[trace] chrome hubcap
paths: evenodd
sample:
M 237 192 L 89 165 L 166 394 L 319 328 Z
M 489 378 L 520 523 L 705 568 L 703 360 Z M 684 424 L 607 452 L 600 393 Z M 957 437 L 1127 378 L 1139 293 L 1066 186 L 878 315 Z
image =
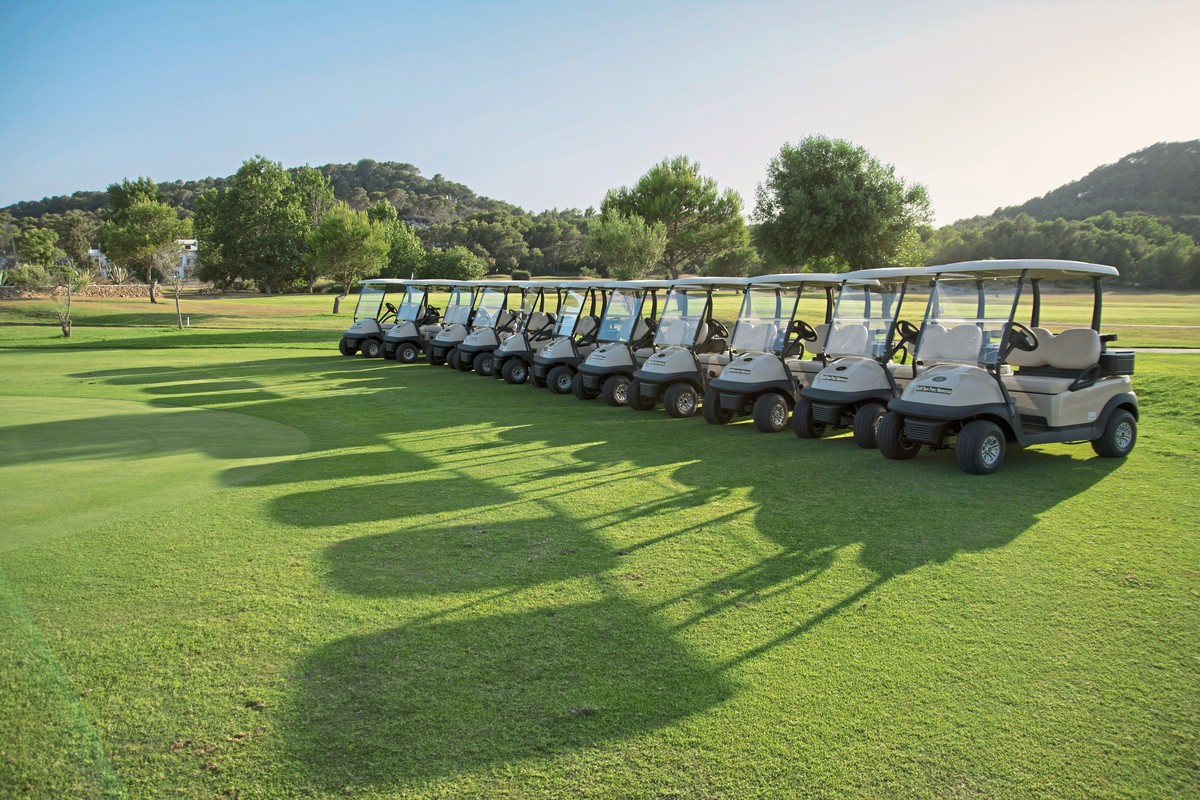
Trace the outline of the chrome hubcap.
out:
M 686 414 L 690 412 L 694 409 L 696 401 L 695 397 L 689 392 L 685 392 L 680 395 L 677 405 L 680 411 Z
M 982 443 L 980 455 L 983 462 L 987 467 L 996 464 L 999 459 L 1001 445 L 998 437 L 994 436 L 986 437 Z
M 627 403 L 627 384 L 623 383 L 619 383 L 616 387 L 614 393 L 614 397 L 618 403 L 623 404 Z
M 772 424 L 777 427 L 781 427 L 786 424 L 787 410 L 786 405 L 782 404 L 777 404 L 772 408 L 771 419 Z
M 1115 434 L 1116 444 L 1123 450 L 1129 447 L 1132 441 L 1133 435 L 1133 430 L 1131 425 L 1127 422 L 1123 422 L 1118 425 Z

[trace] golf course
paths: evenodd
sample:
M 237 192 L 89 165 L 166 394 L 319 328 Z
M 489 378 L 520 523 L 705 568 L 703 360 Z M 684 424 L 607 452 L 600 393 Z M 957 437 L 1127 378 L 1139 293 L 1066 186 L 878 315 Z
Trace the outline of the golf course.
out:
M 848 431 L 817 440 L 758 433 L 748 418 L 725 426 L 620 408 L 425 364 L 339 356 L 338 336 L 350 324 L 353 297 L 333 316 L 330 296 L 184 295 L 180 331 L 172 301 L 75 299 L 73 336 L 62 338 L 50 299 L 0 300 L 0 798 L 50 798 L 795 798 L 1183 798 L 1200 796 L 1200 361 L 1200 337 L 1200 295 L 1122 291 L 1105 293 L 1103 330 L 1138 352 L 1133 384 L 1141 404 L 1137 446 L 1127 459 L 1098 458 L 1087 444 L 1010 448 L 1004 470 L 985 478 L 960 472 L 951 449 L 896 462 L 855 446 Z M 1088 324 L 1092 296 L 1081 294 L 1048 323 Z

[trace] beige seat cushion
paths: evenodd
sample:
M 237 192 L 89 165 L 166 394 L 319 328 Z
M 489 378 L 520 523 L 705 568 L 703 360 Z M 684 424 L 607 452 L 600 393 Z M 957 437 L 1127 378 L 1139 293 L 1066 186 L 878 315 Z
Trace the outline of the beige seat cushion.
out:
M 1048 365 L 1060 369 L 1082 370 L 1099 362 L 1101 347 L 1099 333 L 1089 328 L 1076 328 L 1063 331 L 1053 338 L 1051 351 L 1047 354 Z
M 848 325 L 842 328 L 834 328 L 830 333 L 828 343 L 824 351 L 830 353 L 863 354 L 866 350 L 868 339 L 868 332 L 865 325 Z
M 1053 340 L 1054 336 L 1051 332 L 1043 328 L 1036 327 L 1031 329 L 1038 338 L 1038 347 L 1032 351 L 1013 349 L 1006 360 L 1011 364 L 1018 367 L 1032 367 L 1045 366 L 1047 362 L 1047 354 L 1050 348 L 1046 346 Z
M 948 330 L 939 325 L 927 326 L 920 341 L 920 357 L 923 362 L 944 361 L 967 362 L 973 363 L 977 362 L 982 344 L 982 331 L 975 325 L 967 323 L 956 326 Z

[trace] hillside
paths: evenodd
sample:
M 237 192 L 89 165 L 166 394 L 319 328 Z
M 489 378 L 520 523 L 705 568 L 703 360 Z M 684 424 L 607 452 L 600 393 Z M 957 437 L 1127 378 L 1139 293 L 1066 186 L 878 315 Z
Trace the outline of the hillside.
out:
M 1200 241 L 1200 139 L 1184 142 L 1162 142 L 1125 156 L 1115 163 L 1098 167 L 1083 178 L 1064 185 L 1026 203 L 997 210 L 991 218 L 1014 218 L 1023 212 L 1038 220 L 1082 220 L 1111 210 L 1120 214 L 1139 213 L 1151 216 L 1175 229 Z

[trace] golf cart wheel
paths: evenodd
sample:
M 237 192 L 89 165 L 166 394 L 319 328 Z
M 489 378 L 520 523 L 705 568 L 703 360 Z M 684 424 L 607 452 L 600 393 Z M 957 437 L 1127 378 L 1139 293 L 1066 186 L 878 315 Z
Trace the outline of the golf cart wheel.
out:
M 529 378 L 530 383 L 536 388 L 547 388 L 548 385 L 546 379 L 540 377 L 536 374 L 530 371 Z
M 792 425 L 793 431 L 798 438 L 805 439 L 817 439 L 822 437 L 826 430 L 826 424 L 814 422 L 812 403 L 808 398 L 801 397 L 797 402 L 792 414 Z
M 734 412 L 722 409 L 720 405 L 719 392 L 711 388 L 704 393 L 702 405 L 702 415 L 707 423 L 717 425 L 722 425 L 731 422 L 735 416 Z
M 762 395 L 756 400 L 753 411 L 753 417 L 757 430 L 764 433 L 778 433 L 787 427 L 789 409 L 786 401 L 780 394 L 769 392 Z
M 474 357 L 473 366 L 476 373 L 480 375 L 490 377 L 493 372 L 493 357 L 492 353 L 486 352 L 481 352 Z
M 503 379 L 506 383 L 517 385 L 522 384 L 526 381 L 529 375 L 529 371 L 527 365 L 519 359 L 512 359 L 505 362 L 501 372 Z
M 616 407 L 620 406 L 624 406 L 628 404 L 628 391 L 630 383 L 630 379 L 622 375 L 613 375 L 604 381 L 602 389 L 602 397 L 607 405 Z
M 655 407 L 656 403 L 642 397 L 641 392 L 641 382 L 634 378 L 626 389 L 627 407 L 637 411 L 647 411 L 651 410 Z
M 405 363 L 413 363 L 417 360 L 418 354 L 418 349 L 413 343 L 403 343 L 398 346 L 396 352 L 396 358 L 398 362 Z
M 339 341 L 339 352 L 344 356 L 352 356 L 357 352 L 358 348 L 354 345 L 350 343 L 347 339 L 344 338 Z
M 571 391 L 578 399 L 585 400 L 591 400 L 596 398 L 600 394 L 599 390 L 588 388 L 583 381 L 583 374 L 577 373 L 573 376 Z
M 919 451 L 920 445 L 909 441 L 903 437 L 904 420 L 902 416 L 894 412 L 887 412 L 881 420 L 876 430 L 877 443 L 879 451 L 887 458 L 893 460 L 906 460 L 915 457 Z
M 854 416 L 853 429 L 853 436 L 855 444 L 859 447 L 865 449 L 877 449 L 877 429 L 886 411 L 882 404 L 873 402 L 866 402 L 858 408 Z
M 687 384 L 679 383 L 671 385 L 663 394 L 663 405 L 668 415 L 674 418 L 685 418 L 693 416 L 699 407 L 699 399 L 694 388 Z
M 1137 421 L 1131 412 L 1123 409 L 1114 412 L 1110 417 L 1100 438 L 1091 442 L 1094 451 L 1100 456 L 1110 458 L 1122 458 L 1128 455 L 1134 448 L 1137 437 Z
M 1002 429 L 994 423 L 984 420 L 973 420 L 965 425 L 958 435 L 955 451 L 958 464 L 961 469 L 969 474 L 984 475 L 997 471 L 1003 463 L 1005 454 L 1006 438 Z
M 369 358 L 377 358 L 381 356 L 382 352 L 382 343 L 374 339 L 367 339 L 362 342 L 361 351 L 364 357 Z
M 574 375 L 574 370 L 570 367 L 566 365 L 559 365 L 552 368 L 547 378 L 547 384 L 552 391 L 557 394 L 569 394 L 572 390 Z
M 446 364 L 445 356 L 438 355 L 435 347 L 431 344 L 429 344 L 426 351 L 427 363 L 434 366 L 440 366 Z

